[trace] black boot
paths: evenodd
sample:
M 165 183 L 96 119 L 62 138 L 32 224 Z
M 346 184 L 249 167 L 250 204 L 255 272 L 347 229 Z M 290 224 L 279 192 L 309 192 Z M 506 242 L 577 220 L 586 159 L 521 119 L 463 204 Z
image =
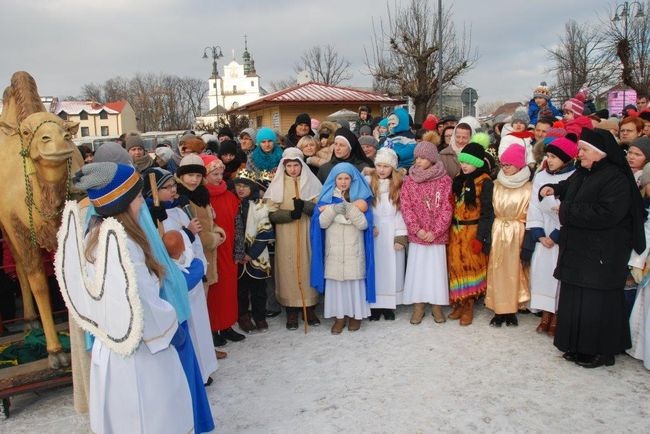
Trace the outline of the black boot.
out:
M 217 332 L 212 332 L 213 342 L 214 347 L 221 347 L 226 345 L 228 341 Z
M 241 341 L 245 339 L 245 335 L 241 334 L 237 332 L 231 328 L 226 328 L 228 329 L 223 330 L 219 333 L 221 337 L 233 342 L 237 342 Z
M 310 307 L 306 307 L 307 315 L 307 321 L 308 325 L 313 326 L 319 326 L 321 323 L 315 311 L 315 306 L 308 306 Z
M 499 314 L 495 314 L 491 320 L 489 324 L 494 327 L 501 327 L 503 323 L 505 320 L 505 315 Z
M 286 324 L 286 328 L 289 330 L 294 330 L 298 329 L 299 326 L 298 321 L 299 308 L 291 307 L 286 307 L 286 313 L 287 317 Z
M 371 314 L 368 318 L 369 321 L 379 321 L 381 317 L 382 311 L 382 309 L 371 309 Z
M 511 314 L 507 314 L 505 317 L 506 326 L 518 326 L 518 320 L 515 313 Z
M 392 309 L 383 309 L 383 315 L 385 320 L 389 320 L 391 321 L 395 320 L 395 311 Z

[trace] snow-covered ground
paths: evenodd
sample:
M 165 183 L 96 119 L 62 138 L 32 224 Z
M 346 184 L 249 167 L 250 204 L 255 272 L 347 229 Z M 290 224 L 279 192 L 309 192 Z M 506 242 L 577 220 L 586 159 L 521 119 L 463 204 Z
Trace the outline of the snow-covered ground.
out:
M 428 315 L 420 326 L 409 324 L 410 308 L 400 307 L 396 321 L 363 322 L 361 331 L 334 336 L 330 334 L 331 319 L 304 335 L 303 330 L 286 331 L 284 314 L 269 321 L 270 329 L 267 333 L 251 335 L 241 343 L 230 343 L 224 348 L 229 354 L 220 366 L 208 391 L 219 433 L 363 432 L 384 433 L 473 432 L 648 432 L 650 420 L 650 374 L 640 362 L 625 355 L 617 356 L 615 366 L 588 370 L 566 361 L 552 345 L 552 339 L 534 332 L 539 319 L 532 315 L 519 315 L 520 327 L 495 329 L 488 326 L 491 312 L 479 307 L 473 326 L 463 327 L 452 321 L 439 325 Z M 11 418 L 0 422 L 0 433 L 85 433 L 89 430 L 86 416 L 76 414 L 73 408 L 71 386 L 41 393 L 13 397 Z

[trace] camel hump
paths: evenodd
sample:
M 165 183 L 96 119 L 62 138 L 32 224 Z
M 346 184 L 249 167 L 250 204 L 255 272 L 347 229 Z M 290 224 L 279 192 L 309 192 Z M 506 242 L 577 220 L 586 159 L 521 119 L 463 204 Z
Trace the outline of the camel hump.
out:
M 3 101 L 5 108 L 8 108 L 7 113 L 3 113 L 2 118 L 6 120 L 13 120 L 17 123 L 20 123 L 31 114 L 45 111 L 45 107 L 40 98 L 35 80 L 27 71 L 17 71 L 11 76 L 10 86 L 5 89 L 3 96 Z M 8 119 L 10 117 L 15 119 Z

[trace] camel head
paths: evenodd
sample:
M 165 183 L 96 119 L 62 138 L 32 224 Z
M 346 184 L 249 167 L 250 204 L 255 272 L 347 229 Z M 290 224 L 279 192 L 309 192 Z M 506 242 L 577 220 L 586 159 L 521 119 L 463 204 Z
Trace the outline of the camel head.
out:
M 63 120 L 54 114 L 46 112 L 36 112 L 26 117 L 24 121 L 17 126 L 4 121 L 0 121 L 0 130 L 7 136 L 19 135 L 22 149 L 28 151 L 28 156 L 36 163 L 51 167 L 60 165 L 73 155 L 76 150 L 74 145 L 71 141 L 72 136 L 77 132 L 79 123 Z

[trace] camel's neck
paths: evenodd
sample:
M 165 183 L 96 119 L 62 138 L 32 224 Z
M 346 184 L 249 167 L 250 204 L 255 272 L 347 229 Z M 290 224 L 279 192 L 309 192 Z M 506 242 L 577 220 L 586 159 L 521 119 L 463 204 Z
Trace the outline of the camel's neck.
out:
M 67 182 L 68 174 L 67 161 L 52 163 L 42 160 L 38 162 L 37 171 L 37 177 L 40 183 L 49 184 L 58 184 L 63 182 Z

